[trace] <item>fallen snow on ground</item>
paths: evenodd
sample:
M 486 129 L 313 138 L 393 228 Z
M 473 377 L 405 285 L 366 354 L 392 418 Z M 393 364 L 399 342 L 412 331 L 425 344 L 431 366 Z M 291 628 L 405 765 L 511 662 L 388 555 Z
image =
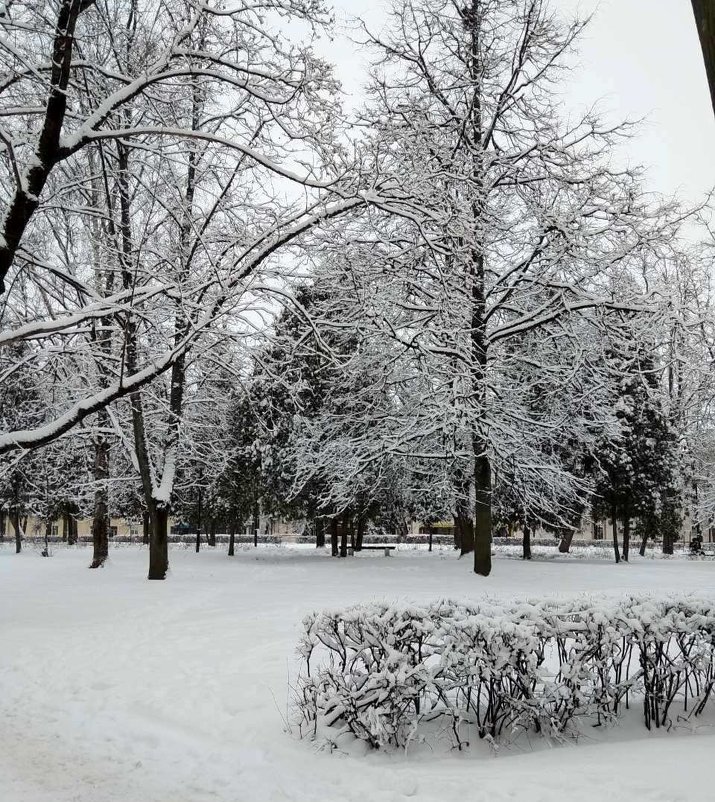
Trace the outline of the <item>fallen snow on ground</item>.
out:
M 617 566 L 605 559 L 522 562 L 497 556 L 491 578 L 478 578 L 450 551 L 400 551 L 388 559 L 375 551 L 340 561 L 311 549 L 268 547 L 240 550 L 234 559 L 217 550 L 172 550 L 170 576 L 166 582 L 146 582 L 147 554 L 141 547 L 116 548 L 106 569 L 88 571 L 89 549 L 56 549 L 51 560 L 30 549 L 18 556 L 4 546 L 0 550 L 0 801 L 9 802 L 396 802 L 407 800 L 451 802 L 568 802 L 711 802 L 715 797 L 712 764 L 715 734 L 710 728 L 644 736 L 636 726 L 610 731 L 607 743 L 601 735 L 561 747 L 502 750 L 496 758 L 485 753 L 400 755 L 327 753 L 284 732 L 289 677 L 296 667 L 295 649 L 301 617 L 310 610 L 376 599 L 425 602 L 444 596 L 474 600 L 485 593 L 498 598 L 552 594 L 676 590 L 712 593 L 715 560 L 639 560 Z

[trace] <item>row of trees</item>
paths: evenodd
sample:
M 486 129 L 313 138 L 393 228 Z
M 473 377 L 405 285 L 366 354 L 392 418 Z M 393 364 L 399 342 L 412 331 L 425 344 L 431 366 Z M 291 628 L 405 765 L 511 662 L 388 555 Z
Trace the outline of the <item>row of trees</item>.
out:
M 330 68 L 287 36 L 307 41 L 330 22 L 320 0 L 274 0 L 260 5 L 176 0 L 18 0 L 3 7 L 0 48 L 0 204 L 0 395 L 3 504 L 16 524 L 27 509 L 48 520 L 62 510 L 93 512 L 94 567 L 107 559 L 109 511 L 146 515 L 150 532 L 150 579 L 164 578 L 168 566 L 168 513 L 191 515 L 196 502 L 232 528 L 255 516 L 257 507 L 307 518 L 321 540 L 338 518 L 360 538 L 369 519 L 398 531 L 408 515 L 430 522 L 454 516 L 462 553 L 473 552 L 476 573 L 491 572 L 491 533 L 500 526 L 570 531 L 594 504 L 623 522 L 625 558 L 631 519 L 638 519 L 644 539 L 659 532 L 671 544 L 695 482 L 699 508 L 707 509 L 710 376 L 700 365 L 712 342 L 707 252 L 684 244 L 683 226 L 692 226 L 692 213 L 644 194 L 638 170 L 615 167 L 618 143 L 631 127 L 606 125 L 593 113 L 565 120 L 557 91 L 583 23 L 563 21 L 543 0 L 400 0 L 384 35 L 368 38 L 375 55 L 367 105 L 349 126 L 342 118 Z

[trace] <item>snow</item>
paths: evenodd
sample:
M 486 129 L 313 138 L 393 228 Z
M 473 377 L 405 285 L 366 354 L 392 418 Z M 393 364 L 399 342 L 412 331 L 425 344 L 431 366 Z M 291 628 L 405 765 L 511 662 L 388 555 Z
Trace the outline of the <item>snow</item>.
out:
M 374 600 L 425 603 L 442 596 L 475 600 L 486 592 L 495 599 L 560 594 L 684 590 L 712 594 L 715 560 L 638 560 L 617 566 L 605 559 L 522 562 L 497 556 L 491 578 L 479 579 L 450 551 L 401 551 L 387 559 L 377 551 L 338 561 L 310 548 L 245 548 L 232 560 L 222 551 L 172 549 L 170 576 L 166 582 L 146 582 L 147 554 L 140 546 L 114 549 L 108 567 L 90 572 L 88 548 L 57 549 L 49 560 L 30 547 L 17 557 L 8 546 L 0 548 L 0 801 L 5 802 L 286 802 L 398 802 L 402 800 L 496 802 L 525 798 L 533 802 L 593 801 L 696 802 L 712 799 L 710 757 L 715 747 L 715 730 L 644 733 L 626 726 L 600 732 L 559 748 L 503 749 L 495 758 L 487 753 L 415 755 L 323 751 L 284 732 L 289 677 L 294 677 L 301 618 L 309 611 Z

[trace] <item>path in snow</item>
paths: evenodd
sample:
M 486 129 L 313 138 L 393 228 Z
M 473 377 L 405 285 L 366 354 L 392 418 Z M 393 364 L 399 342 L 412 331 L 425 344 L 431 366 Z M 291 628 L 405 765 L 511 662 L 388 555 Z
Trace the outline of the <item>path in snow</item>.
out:
M 387 560 L 377 551 L 338 561 L 309 549 L 247 548 L 230 560 L 223 552 L 172 550 L 172 571 L 167 582 L 146 582 L 147 553 L 140 547 L 117 548 L 105 570 L 88 571 L 89 549 L 58 549 L 50 560 L 31 550 L 19 556 L 3 546 L 0 550 L 0 801 L 15 802 L 398 802 L 409 799 L 439 802 L 498 802 L 527 799 L 531 802 L 656 802 L 709 802 L 715 798 L 710 770 L 715 734 L 662 734 L 628 741 L 629 729 L 613 731 L 613 743 L 580 743 L 531 753 L 502 752 L 496 758 L 470 754 L 427 757 L 327 755 L 283 732 L 289 671 L 295 670 L 294 651 L 302 614 L 317 607 L 333 607 L 375 598 L 423 602 L 437 597 L 522 596 L 552 593 L 678 590 L 712 592 L 715 561 L 643 560 L 617 566 L 605 560 L 532 562 L 497 559 L 492 577 L 480 580 L 451 552 L 401 552 Z

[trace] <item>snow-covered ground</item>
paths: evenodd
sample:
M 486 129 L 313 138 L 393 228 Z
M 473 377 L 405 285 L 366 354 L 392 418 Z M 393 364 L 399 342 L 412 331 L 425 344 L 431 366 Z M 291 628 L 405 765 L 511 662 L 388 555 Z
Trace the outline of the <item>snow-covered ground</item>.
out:
M 341 802 L 398 802 L 405 800 L 452 802 L 568 802 L 696 802 L 715 799 L 712 756 L 715 752 L 715 731 L 643 734 L 643 730 L 626 726 L 603 735 L 552 749 L 503 749 L 497 757 L 484 753 L 419 755 L 329 754 L 284 732 L 289 675 L 295 671 L 295 647 L 301 618 L 306 611 L 377 598 L 424 602 L 437 597 L 474 598 L 486 592 L 495 597 L 607 592 L 684 590 L 708 594 L 714 591 L 715 560 L 639 560 L 617 566 L 605 559 L 563 559 L 528 563 L 497 557 L 492 577 L 479 580 L 451 551 L 401 551 L 389 559 L 374 551 L 339 561 L 309 549 L 271 547 L 241 550 L 233 560 L 218 551 L 172 550 L 170 578 L 165 582 L 146 582 L 147 554 L 139 547 L 116 548 L 106 569 L 88 571 L 89 550 L 56 548 L 52 559 L 43 559 L 35 549 L 16 557 L 9 547 L 0 547 L 0 801 L 5 802 Z

